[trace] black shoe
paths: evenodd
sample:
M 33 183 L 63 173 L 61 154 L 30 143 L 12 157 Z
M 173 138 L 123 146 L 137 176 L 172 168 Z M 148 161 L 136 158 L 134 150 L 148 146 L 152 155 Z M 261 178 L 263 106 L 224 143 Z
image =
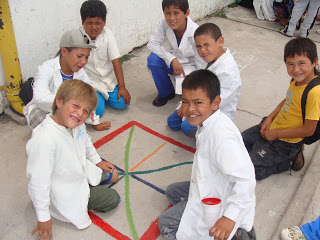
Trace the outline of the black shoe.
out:
M 152 104 L 155 106 L 159 107 L 165 105 L 168 101 L 169 100 L 173 99 L 175 97 L 175 93 L 174 91 L 166 97 L 159 97 L 159 96 L 155 98 Z

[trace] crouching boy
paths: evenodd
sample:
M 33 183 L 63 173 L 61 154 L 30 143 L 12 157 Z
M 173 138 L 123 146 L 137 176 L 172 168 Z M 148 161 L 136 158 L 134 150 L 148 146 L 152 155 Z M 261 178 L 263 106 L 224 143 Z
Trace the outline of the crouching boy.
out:
M 244 145 L 240 132 L 230 118 L 219 110 L 220 99 L 220 86 L 218 78 L 210 70 L 197 70 L 188 75 L 182 84 L 182 112 L 190 124 L 198 127 L 196 135 L 197 145 L 190 182 L 183 182 L 171 184 L 166 190 L 166 196 L 173 205 L 159 217 L 159 228 L 162 235 L 167 239 L 214 239 L 236 239 L 256 239 L 253 227 L 255 202 L 255 181 L 254 168 Z M 221 200 L 220 204 L 213 206 L 210 202 L 204 203 L 206 198 L 215 198 Z
M 91 221 L 88 215 L 88 210 L 93 210 L 101 212 L 106 212 L 116 207 L 119 202 L 119 196 L 117 192 L 104 186 L 96 186 L 101 183 L 114 182 L 118 181 L 118 172 L 110 162 L 102 161 L 93 145 L 85 127 L 84 122 L 96 107 L 97 103 L 97 95 L 94 89 L 90 85 L 79 80 L 69 80 L 62 83 L 58 90 L 52 106 L 53 115 L 48 114 L 43 122 L 33 130 L 31 138 L 26 145 L 28 157 L 27 168 L 27 176 L 29 180 L 28 188 L 29 194 L 32 200 L 37 213 L 38 223 L 36 227 L 31 234 L 39 231 L 38 240 L 43 236 L 43 239 L 52 239 L 52 227 L 51 216 L 65 222 L 70 222 L 75 225 L 78 229 L 84 229 L 90 225 Z

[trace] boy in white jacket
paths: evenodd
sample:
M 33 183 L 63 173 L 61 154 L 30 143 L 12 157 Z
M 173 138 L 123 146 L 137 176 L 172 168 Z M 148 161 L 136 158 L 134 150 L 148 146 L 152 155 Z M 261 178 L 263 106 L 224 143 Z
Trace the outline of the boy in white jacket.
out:
M 183 239 L 187 240 L 194 239 L 214 239 L 228 239 L 247 240 L 256 239 L 253 226 L 255 207 L 255 179 L 254 168 L 243 142 L 240 132 L 230 118 L 218 109 L 221 101 L 220 94 L 220 85 L 217 76 L 208 70 L 197 70 L 187 76 L 182 85 L 182 112 L 192 126 L 198 126 L 196 141 L 197 146 L 192 169 L 191 181 L 171 184 L 166 190 L 166 196 L 173 205 L 159 217 L 159 228 L 162 236 L 168 239 Z M 206 202 L 206 198 L 215 198 L 222 202 L 218 205 L 211 205 L 212 201 Z
M 162 8 L 165 19 L 162 20 L 151 38 L 147 46 L 151 53 L 147 59 L 147 65 L 150 70 L 159 94 L 154 100 L 152 104 L 158 107 L 165 105 L 167 101 L 175 97 L 175 93 L 181 95 L 181 84 L 185 76 L 191 72 L 199 68 L 203 62 L 200 57 L 196 54 L 196 50 L 194 46 L 194 42 L 193 35 L 198 26 L 189 16 L 190 11 L 189 7 L 188 0 L 162 0 Z M 169 75 L 173 75 L 175 78 L 175 89 L 172 83 Z M 167 38 L 169 47 L 165 48 L 164 44 Z
M 31 233 L 32 235 L 39 230 L 38 240 L 43 236 L 43 239 L 52 239 L 52 227 L 51 216 L 65 222 L 72 222 L 79 230 L 87 227 L 92 223 L 88 215 L 88 210 L 93 210 L 101 212 L 105 212 L 115 208 L 118 204 L 120 199 L 117 192 L 104 186 L 96 186 L 102 183 L 110 183 L 118 181 L 118 172 L 110 162 L 102 161 L 93 145 L 85 127 L 84 122 L 90 115 L 97 105 L 97 96 L 95 91 L 90 85 L 79 80 L 72 79 L 64 82 L 60 85 L 52 106 L 53 115 L 48 114 L 41 124 L 33 130 L 31 139 L 28 142 L 26 147 L 28 156 L 27 169 L 27 178 L 29 179 L 28 190 L 37 213 L 38 223 L 36 227 Z

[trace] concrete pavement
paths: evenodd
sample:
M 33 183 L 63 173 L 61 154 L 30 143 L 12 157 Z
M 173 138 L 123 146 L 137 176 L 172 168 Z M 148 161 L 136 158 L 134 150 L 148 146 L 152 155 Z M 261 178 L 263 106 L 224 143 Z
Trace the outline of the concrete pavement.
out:
M 161 108 L 154 107 L 151 103 L 157 93 L 154 84 L 145 67 L 148 50 L 144 46 L 131 52 L 135 57 L 123 64 L 124 72 L 127 86 L 132 96 L 131 106 L 123 111 L 107 108 L 102 120 L 111 120 L 112 130 L 100 132 L 94 131 L 92 127 L 87 127 L 101 157 L 110 161 L 117 165 L 122 173 L 119 182 L 113 186 L 121 196 L 122 202 L 117 209 L 106 214 L 95 214 L 91 216 L 95 223 L 88 228 L 80 231 L 70 224 L 53 220 L 53 229 L 54 239 L 150 239 L 159 239 L 155 219 L 170 205 L 163 194 L 167 185 L 173 182 L 186 180 L 190 177 L 192 154 L 195 147 L 195 141 L 179 132 L 174 132 L 167 127 L 166 120 L 179 101 L 179 95 Z M 283 48 L 289 38 L 275 31 L 282 27 L 280 23 L 263 21 L 257 19 L 253 10 L 240 7 L 225 9 L 226 18 L 212 16 L 199 21 L 199 25 L 206 22 L 213 22 L 219 26 L 225 39 L 225 45 L 233 54 L 240 68 L 243 87 L 235 122 L 241 131 L 259 122 L 261 118 L 271 112 L 284 97 L 290 78 L 287 74 L 283 58 Z M 286 172 L 272 176 L 257 183 L 256 192 L 257 197 L 255 227 L 258 240 L 279 239 L 279 234 L 282 228 L 294 225 L 300 225 L 315 218 L 320 215 L 320 183 L 319 164 L 320 150 L 317 142 L 305 149 L 306 165 L 300 172 Z M 8 240 L 19 239 L 37 239 L 29 234 L 36 225 L 36 215 L 27 191 L 25 143 L 30 139 L 31 131 L 27 126 L 20 126 L 6 116 L 0 116 L 0 123 L 0 152 L 0 215 L 0 239 Z M 320 28 L 317 24 L 311 32 L 310 38 L 317 42 L 318 56 L 320 52 L 320 36 L 314 32 Z

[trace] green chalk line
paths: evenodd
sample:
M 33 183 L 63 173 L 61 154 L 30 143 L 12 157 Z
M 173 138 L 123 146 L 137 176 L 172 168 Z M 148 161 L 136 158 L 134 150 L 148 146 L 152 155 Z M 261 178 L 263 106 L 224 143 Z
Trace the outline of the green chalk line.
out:
M 117 182 L 110 184 L 111 185 L 107 187 L 110 188 L 111 188 L 115 185 L 122 179 L 126 176 L 124 174 L 120 177 L 119 177 Z
M 157 169 L 152 170 L 140 171 L 136 171 L 128 173 L 131 175 L 132 174 L 138 175 L 141 174 L 147 174 L 161 171 L 170 169 L 176 167 L 184 165 L 191 164 L 194 162 L 192 161 L 187 161 L 189 162 L 185 162 L 181 163 L 168 166 Z
M 130 199 L 129 194 L 130 196 L 129 185 L 129 177 L 130 177 L 128 173 L 129 169 L 129 153 L 132 136 L 134 131 L 134 127 L 135 126 L 131 127 L 128 139 L 126 146 L 125 157 L 125 173 L 126 171 L 125 178 L 125 197 L 126 211 L 127 217 L 131 232 L 133 236 L 133 239 L 138 240 L 139 240 L 136 229 L 133 219 L 130 203 Z

